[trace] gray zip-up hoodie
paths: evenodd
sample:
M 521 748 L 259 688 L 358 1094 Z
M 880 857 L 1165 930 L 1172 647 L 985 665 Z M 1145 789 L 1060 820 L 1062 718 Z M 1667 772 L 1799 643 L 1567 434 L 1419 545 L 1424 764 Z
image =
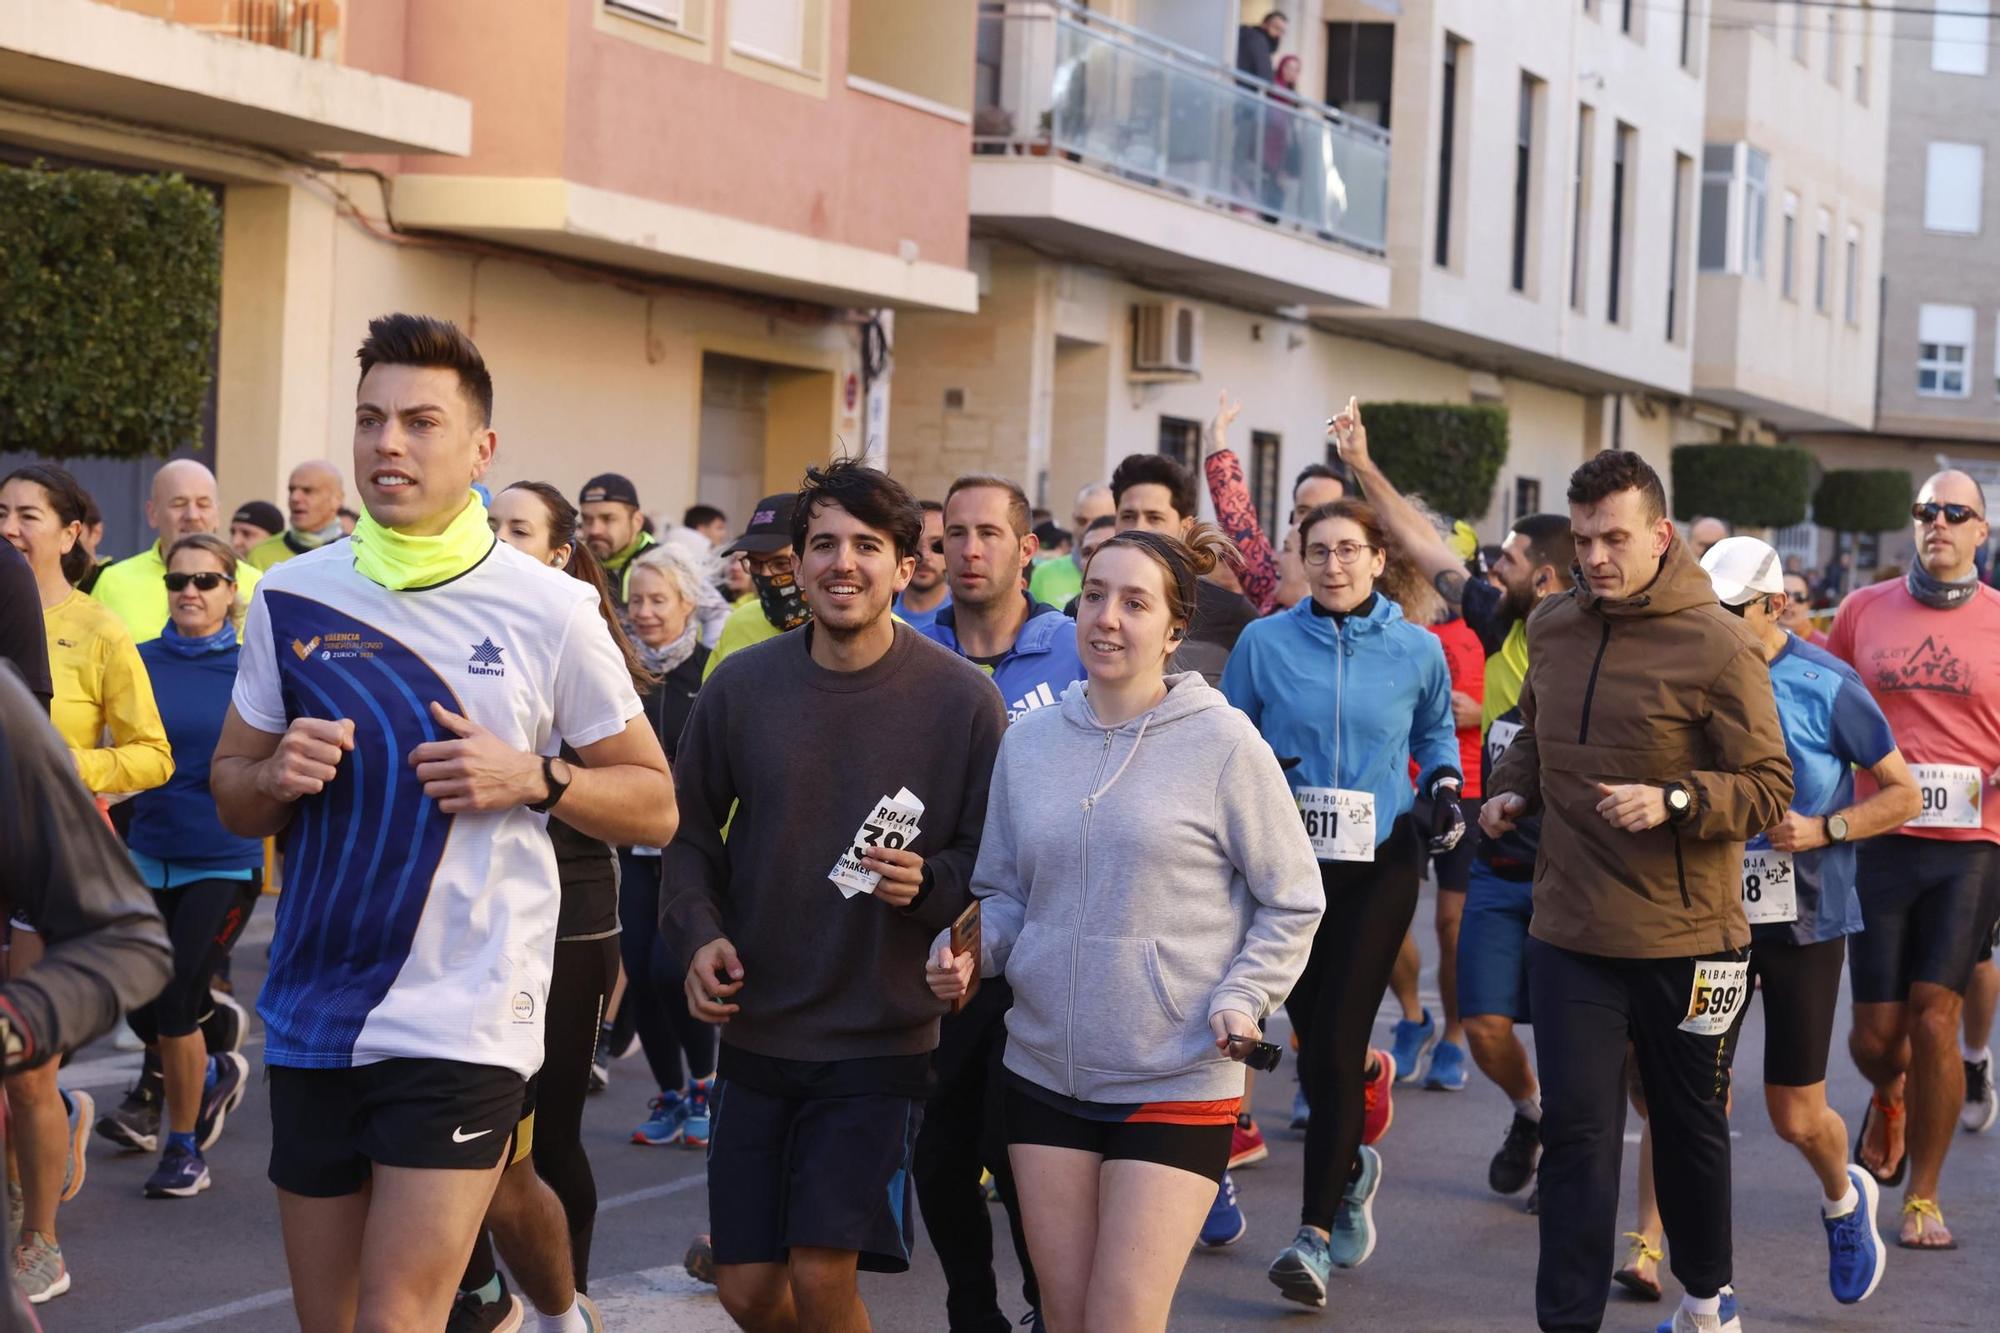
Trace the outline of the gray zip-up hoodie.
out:
M 1324 902 L 1318 866 L 1277 760 L 1249 720 L 1195 672 L 1168 676 L 1169 693 L 1157 708 L 1116 728 L 1099 723 L 1079 681 L 1065 691 L 1059 707 L 1032 711 L 1012 724 L 1000 745 L 972 890 L 982 901 L 983 970 L 1006 977 L 1014 990 L 1005 1063 L 1011 1071 L 1056 1093 L 1092 1102 L 1210 1101 L 1241 1095 L 1245 1068 L 1216 1050 L 1210 1015 L 1233 1008 L 1261 1022 L 1285 998 L 1305 966 Z

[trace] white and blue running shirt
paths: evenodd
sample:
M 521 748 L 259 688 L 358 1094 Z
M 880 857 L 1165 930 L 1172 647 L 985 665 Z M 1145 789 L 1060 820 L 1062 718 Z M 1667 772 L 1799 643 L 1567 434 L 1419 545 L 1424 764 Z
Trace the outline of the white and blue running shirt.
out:
M 429 713 L 435 700 L 519 749 L 552 756 L 562 740 L 580 748 L 617 734 L 642 707 L 590 587 L 499 542 L 467 573 L 430 589 L 392 592 L 355 571 L 351 544 L 342 541 L 284 562 L 259 583 L 248 617 L 232 703 L 246 723 L 279 734 L 297 717 L 353 720 L 354 745 L 323 792 L 300 800 L 284 834 L 285 874 L 259 1012 L 266 1026 L 266 1063 L 293 1068 L 340 1068 L 400 1057 L 446 1059 L 534 1073 L 542 1063 L 544 1019 L 559 901 L 557 871 L 543 816 L 523 808 L 449 816 L 425 795 L 408 755 L 423 742 L 450 738 Z

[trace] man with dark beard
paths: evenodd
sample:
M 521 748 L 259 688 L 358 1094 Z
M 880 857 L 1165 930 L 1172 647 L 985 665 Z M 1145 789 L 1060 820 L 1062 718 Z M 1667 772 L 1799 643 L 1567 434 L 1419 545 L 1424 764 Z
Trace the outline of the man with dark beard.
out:
M 797 584 L 791 529 L 797 495 L 788 491 L 759 501 L 743 534 L 719 553 L 725 560 L 741 555 L 757 597 L 735 608 L 727 619 L 702 675 L 705 681 L 727 655 L 810 622 L 812 613 Z

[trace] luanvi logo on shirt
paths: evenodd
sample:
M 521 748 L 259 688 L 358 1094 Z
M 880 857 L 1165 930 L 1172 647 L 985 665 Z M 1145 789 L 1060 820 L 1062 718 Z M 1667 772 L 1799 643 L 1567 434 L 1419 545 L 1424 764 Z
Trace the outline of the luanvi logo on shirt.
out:
M 495 645 L 489 636 L 473 647 L 467 670 L 467 674 L 498 676 L 505 676 L 502 654 L 505 650 L 501 646 Z

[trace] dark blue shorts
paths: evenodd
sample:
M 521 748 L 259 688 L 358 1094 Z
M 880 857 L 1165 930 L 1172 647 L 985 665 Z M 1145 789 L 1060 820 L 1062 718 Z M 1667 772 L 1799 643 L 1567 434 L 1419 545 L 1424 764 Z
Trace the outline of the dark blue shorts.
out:
M 914 1206 L 910 1162 L 923 1111 L 921 1099 L 883 1094 L 805 1098 L 781 1096 L 720 1075 L 711 1093 L 707 1177 L 713 1251 L 717 1264 L 782 1263 L 793 1246 L 858 1252 L 862 1271 L 901 1273 L 908 1269 L 914 1241 Z
M 1476 857 L 1469 868 L 1468 890 L 1459 933 L 1457 959 L 1458 998 L 1461 1016 L 1499 1015 L 1521 1023 L 1531 1022 L 1525 953 L 1532 910 L 1532 881 L 1503 879 Z

